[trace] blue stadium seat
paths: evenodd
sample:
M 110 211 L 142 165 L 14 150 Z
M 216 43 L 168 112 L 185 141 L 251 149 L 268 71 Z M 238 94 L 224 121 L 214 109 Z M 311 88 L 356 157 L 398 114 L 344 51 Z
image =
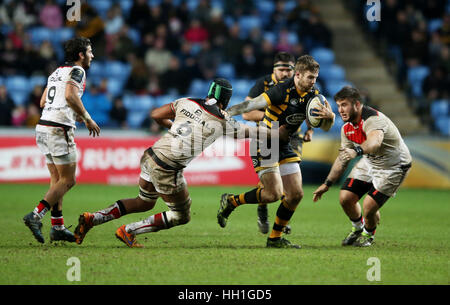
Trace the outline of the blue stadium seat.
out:
M 441 28 L 443 21 L 442 19 L 438 18 L 434 19 L 432 19 L 428 21 L 427 29 L 429 33 L 432 33 L 436 31 Z
M 25 91 L 10 91 L 9 94 L 15 105 L 25 105 L 30 95 L 30 93 Z
M 125 85 L 126 80 L 124 80 L 114 77 L 112 77 L 107 79 L 107 91 L 114 97 L 121 95 L 123 91 L 123 89 Z
M 435 120 L 435 126 L 438 131 L 442 134 L 446 136 L 449 136 L 450 134 L 450 117 L 446 116 L 448 117 L 440 117 Z
M 119 61 L 106 61 L 104 65 L 103 75 L 108 77 L 109 78 L 116 78 L 120 80 L 127 80 L 131 72 L 131 65 L 127 63 L 123 63 Z
M 128 109 L 131 112 L 142 112 L 146 113 L 149 110 L 154 107 L 154 103 L 153 98 L 149 95 L 142 95 L 126 94 L 123 98 L 124 107 Z
M 335 64 L 331 64 L 333 65 L 321 65 L 320 72 L 320 78 L 324 80 L 325 82 L 330 81 L 344 81 L 346 75 L 345 70 L 342 66 Z
M 231 81 L 231 80 L 235 78 L 235 69 L 233 64 L 231 63 L 223 63 L 219 65 L 217 71 L 217 76 L 225 78 Z
M 433 118 L 444 117 L 446 117 L 450 115 L 450 100 L 443 99 L 441 100 L 436 100 L 431 103 L 431 107 L 430 111 Z
M 128 16 L 131 9 L 133 5 L 133 0 L 121 0 L 117 2 L 121 5 L 120 6 L 122 11 L 125 16 Z
M 327 95 L 333 96 L 340 90 L 345 86 L 353 86 L 352 83 L 345 81 L 330 81 L 326 83 L 326 91 Z
M 87 77 L 90 78 L 99 78 L 97 77 L 103 78 L 104 74 L 105 68 L 102 62 L 94 60 L 93 60 L 87 73 Z
M 154 99 L 154 107 L 160 107 L 164 105 L 168 104 L 174 101 L 180 97 L 178 96 L 173 95 L 165 94 L 167 95 L 162 95 L 155 98 Z
M 240 17 L 238 22 L 241 30 L 240 35 L 243 39 L 247 38 L 250 31 L 254 28 L 261 28 L 262 26 L 262 22 L 259 16 L 247 15 L 245 15 Z
M 31 89 L 30 83 L 27 77 L 23 76 L 11 76 L 6 79 L 5 84 L 7 88 L 7 89 L 10 93 L 15 92 L 30 92 L 32 88 Z
M 149 114 L 148 112 L 142 111 L 129 111 L 127 114 L 127 123 L 130 128 L 139 128 L 143 122 Z
M 47 82 L 47 77 L 41 75 L 37 75 L 35 76 L 31 76 L 29 79 L 29 81 L 31 89 L 32 89 L 37 85 L 44 87 L 46 86 Z
M 329 65 L 333 64 L 335 59 L 335 55 L 333 51 L 328 48 L 320 47 L 314 49 L 310 52 L 311 56 L 322 66 L 323 65 Z
M 263 38 L 269 41 L 274 45 L 275 45 L 278 39 L 277 34 L 273 32 L 267 31 L 263 33 Z
M 407 74 L 408 83 L 410 84 L 411 88 L 411 92 L 414 97 L 418 97 L 419 98 L 423 96 L 422 87 L 423 80 L 429 75 L 430 71 L 429 72 L 429 67 L 421 65 L 421 66 L 412 67 L 408 69 Z
M 90 0 L 89 3 L 91 6 L 95 8 L 95 9 L 99 14 L 102 18 L 105 18 L 107 14 L 107 12 L 113 4 L 111 0 Z
M 233 91 L 233 95 L 242 96 L 247 96 L 249 91 L 254 84 L 254 81 L 252 81 L 244 79 L 237 79 L 232 82 Z
M 44 41 L 49 40 L 47 41 L 52 41 L 53 34 L 52 30 L 49 29 L 45 27 L 34 27 L 29 30 L 29 32 L 31 39 L 32 44 L 38 46 Z
M 209 82 L 205 81 L 201 79 L 195 79 L 193 80 L 192 80 L 188 93 L 189 96 L 194 97 L 201 97 L 206 96 L 209 86 Z
M 75 36 L 75 33 L 73 29 L 71 28 L 59 28 L 61 29 L 57 29 L 53 30 L 52 37 L 52 43 L 54 44 L 58 44 L 62 45 L 62 44 Z

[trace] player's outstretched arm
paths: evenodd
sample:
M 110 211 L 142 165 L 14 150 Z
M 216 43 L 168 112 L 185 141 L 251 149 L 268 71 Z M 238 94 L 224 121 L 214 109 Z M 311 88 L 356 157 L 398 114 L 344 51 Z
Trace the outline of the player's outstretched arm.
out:
M 346 169 L 348 165 L 350 160 L 346 159 L 343 155 L 344 155 L 344 148 L 340 148 L 340 152 L 333 165 L 324 183 L 319 186 L 313 193 L 313 201 L 316 202 L 320 199 L 324 193 L 328 191 L 332 184 L 336 182 L 342 175 Z
M 253 99 L 247 100 L 241 103 L 235 105 L 231 107 L 226 110 L 227 112 L 230 116 L 234 116 L 254 110 L 265 108 L 268 104 L 266 100 L 263 95 L 259 95 L 259 96 Z
M 263 120 L 265 112 L 264 109 L 256 109 L 258 110 L 254 110 L 242 114 L 242 118 L 247 121 L 249 121 L 258 122 Z M 245 100 L 245 101 L 253 99 L 251 97 L 247 96 Z
M 100 134 L 100 129 L 96 122 L 92 119 L 87 111 L 84 106 L 78 94 L 78 87 L 67 82 L 67 84 L 65 92 L 65 96 L 67 103 L 74 111 L 84 122 L 86 126 L 89 131 L 89 135 L 92 135 L 94 138 Z

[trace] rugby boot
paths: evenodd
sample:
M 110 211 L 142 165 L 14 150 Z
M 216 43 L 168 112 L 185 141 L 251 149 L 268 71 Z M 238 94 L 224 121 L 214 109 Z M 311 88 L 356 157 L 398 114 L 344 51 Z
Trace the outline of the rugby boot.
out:
M 50 231 L 50 240 L 53 241 L 62 241 L 75 242 L 76 240 L 74 234 L 67 229 L 67 228 L 62 229 L 64 230 L 57 230 L 52 227 Z
M 31 231 L 36 240 L 41 243 L 44 243 L 44 238 L 42 234 L 41 227 L 42 229 L 42 222 L 38 219 L 34 217 L 34 213 L 30 211 L 30 213 L 24 216 L 23 220 L 25 224 Z
M 136 239 L 134 234 L 127 233 L 125 229 L 125 226 L 127 225 L 123 225 L 117 229 L 115 235 L 121 242 L 125 243 L 128 247 L 133 248 L 143 248 L 143 245 L 138 243 Z
M 293 244 L 288 240 L 282 237 L 281 238 L 273 239 L 267 239 L 267 242 L 266 247 L 271 248 L 291 248 L 300 249 L 301 247 L 300 245 L 294 244 Z
M 231 213 L 235 208 L 233 204 L 229 202 L 228 198 L 230 195 L 226 193 L 221 195 L 220 206 L 217 215 L 218 222 L 221 227 L 223 228 L 226 226 L 228 218 Z
M 79 221 L 77 227 L 75 228 L 74 235 L 76 240 L 75 240 L 77 244 L 81 244 L 83 241 L 87 233 L 93 226 L 93 222 L 94 214 L 86 212 L 85 212 L 79 216 Z
M 365 232 L 362 232 L 360 236 L 358 238 L 354 243 L 353 245 L 357 247 L 367 247 L 371 246 L 374 242 L 374 236 Z
M 363 230 L 358 230 L 354 227 L 352 227 L 352 229 L 350 233 L 347 236 L 342 242 L 342 246 L 344 246 L 353 245 L 355 241 L 359 238 Z

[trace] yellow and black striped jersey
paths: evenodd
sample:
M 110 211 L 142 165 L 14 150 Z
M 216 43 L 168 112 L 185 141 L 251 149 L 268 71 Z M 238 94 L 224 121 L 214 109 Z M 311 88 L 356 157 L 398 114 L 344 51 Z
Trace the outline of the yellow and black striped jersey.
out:
M 248 94 L 249 98 L 254 98 L 258 96 L 269 89 L 277 84 L 278 82 L 275 77 L 274 73 L 272 73 L 264 76 L 258 79 L 255 84 L 250 90 Z
M 294 77 L 280 82 L 263 93 L 263 95 L 269 105 L 266 108 L 264 118 L 261 124 L 264 124 L 270 128 L 272 127 L 272 122 L 277 121 L 279 122 L 279 126 L 286 125 L 291 133 L 295 133 L 306 118 L 306 105 L 310 98 L 319 93 L 318 89 L 314 87 L 309 92 L 300 92 L 295 86 L 294 81 Z

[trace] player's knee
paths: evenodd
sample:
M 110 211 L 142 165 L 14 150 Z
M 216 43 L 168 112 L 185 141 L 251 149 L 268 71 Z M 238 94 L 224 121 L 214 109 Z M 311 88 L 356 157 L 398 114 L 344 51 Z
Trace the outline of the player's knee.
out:
M 190 198 L 184 202 L 180 204 L 177 204 L 172 207 L 171 206 L 171 210 L 166 212 L 167 221 L 170 223 L 170 226 L 175 226 L 187 224 L 190 220 L 191 219 L 190 214 L 190 210 L 191 200 Z
M 278 201 L 282 196 L 282 191 L 280 190 L 275 189 L 270 191 L 265 192 L 264 196 L 261 197 L 261 201 L 263 201 L 263 203 L 270 203 Z
M 346 207 L 354 205 L 355 203 L 354 199 L 345 195 L 341 194 L 340 193 L 339 201 L 341 205 L 341 206 Z
M 58 182 L 63 184 L 67 189 L 71 189 L 72 188 L 76 185 L 76 181 L 75 177 L 72 177 L 68 178 L 61 178 Z

